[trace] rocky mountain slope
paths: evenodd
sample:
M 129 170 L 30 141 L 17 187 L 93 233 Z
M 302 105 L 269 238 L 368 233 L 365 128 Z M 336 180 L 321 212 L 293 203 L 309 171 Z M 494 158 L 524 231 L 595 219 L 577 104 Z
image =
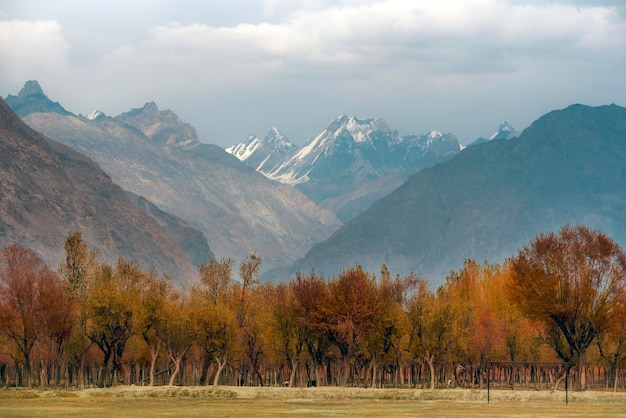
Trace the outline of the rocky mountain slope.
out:
M 205 234 L 216 256 L 241 260 L 253 250 L 264 257 L 263 270 L 290 264 L 304 255 L 312 245 L 328 236 L 342 224 L 331 212 L 322 209 L 294 188 L 268 179 L 218 147 L 199 142 L 194 129 L 169 110 L 159 110 L 153 102 L 146 105 L 113 118 L 100 114 L 92 118 L 61 114 L 53 111 L 35 112 L 24 115 L 24 121 L 34 128 L 92 158 L 123 188 L 144 197 L 164 211 L 177 215 Z M 23 100 L 40 100 L 20 91 Z
M 167 273 L 179 282 L 192 282 L 198 278 L 197 265 L 213 256 L 203 235 L 178 218 L 159 211 L 152 205 L 136 197 L 130 198 L 96 163 L 71 148 L 49 139 L 24 124 L 10 108 L 4 100 L 0 98 L 0 208 L 0 246 L 18 244 L 34 249 L 53 269 L 62 262 L 64 255 L 64 242 L 71 231 L 80 230 L 90 247 L 98 250 L 105 261 L 115 262 L 119 256 L 135 260 L 145 268 L 153 266 L 161 273 Z M 58 117 L 68 117 L 55 112 Z
M 306 271 L 313 267 L 318 272 L 335 273 L 339 268 L 359 263 L 374 272 L 385 262 L 394 274 L 413 271 L 439 284 L 451 270 L 460 268 L 465 258 L 500 262 L 512 255 L 538 233 L 556 230 L 566 223 L 581 224 L 604 231 L 622 245 L 626 245 L 626 159 L 626 109 L 615 105 L 596 107 L 574 105 L 562 110 L 552 112 L 537 120 L 517 138 L 496 140 L 466 148 L 451 160 L 416 174 L 399 188 L 358 217 L 341 228 L 329 239 L 315 246 L 294 268 Z
M 397 131 L 393 131 L 383 119 L 359 119 L 342 115 L 331 122 L 326 129 L 299 148 L 286 141 L 278 141 L 270 134 L 263 140 L 253 135 L 242 143 L 226 150 L 272 179 L 288 184 L 292 184 L 316 202 L 331 210 L 344 221 L 352 218 L 397 187 L 413 173 L 451 158 L 461 149 L 458 140 L 452 135 L 434 131 L 419 135 L 400 136 Z

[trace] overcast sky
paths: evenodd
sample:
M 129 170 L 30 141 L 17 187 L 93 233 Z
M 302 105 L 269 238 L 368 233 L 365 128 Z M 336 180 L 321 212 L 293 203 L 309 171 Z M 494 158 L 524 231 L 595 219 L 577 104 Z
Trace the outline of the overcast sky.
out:
M 463 144 L 491 134 L 504 119 L 520 130 L 546 112 L 576 103 L 626 105 L 626 7 L 623 0 L 254 0 L 212 0 L 202 1 L 158 0 L 56 1 L 0 0 L 0 95 L 16 94 L 27 79 L 37 79 L 48 96 L 73 112 L 86 114 L 97 108 L 111 117 L 154 100 L 161 109 L 171 109 L 197 129 L 201 141 L 226 147 L 242 141 L 251 132 L 263 137 L 275 125 L 298 145 L 322 131 L 340 113 L 364 119 L 382 117 L 402 135 L 437 130 L 455 133 Z

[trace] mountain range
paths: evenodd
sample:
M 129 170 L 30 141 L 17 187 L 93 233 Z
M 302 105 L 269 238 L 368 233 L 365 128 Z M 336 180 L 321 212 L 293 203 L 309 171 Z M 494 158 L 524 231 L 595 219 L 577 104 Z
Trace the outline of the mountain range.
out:
M 86 116 L 72 114 L 50 100 L 36 81 L 29 81 L 17 96 L 7 96 L 7 102 L 14 108 L 22 111 L 20 115 L 27 124 L 53 139 L 71 147 L 97 162 L 121 188 L 143 197 L 164 211 L 184 219 L 204 234 L 216 256 L 233 258 L 237 263 L 254 250 L 264 258 L 262 266 L 264 270 L 287 265 L 302 257 L 312 245 L 327 237 L 340 226 L 340 222 L 331 212 L 321 208 L 292 186 L 278 183 L 260 174 L 217 146 L 201 143 L 194 128 L 184 122 L 170 110 L 159 110 L 156 104 L 151 102 L 116 117 L 110 117 L 98 111 Z
M 253 250 L 264 256 L 265 278 L 283 281 L 299 270 L 332 275 L 357 263 L 370 271 L 378 271 L 384 262 L 394 275 L 415 272 L 437 285 L 467 258 L 500 263 L 541 232 L 555 231 L 566 223 L 579 224 L 602 230 L 622 245 L 626 244 L 626 165 L 626 109 L 616 105 L 594 107 L 575 105 L 545 114 L 520 133 L 504 121 L 494 134 L 462 148 L 454 136 L 433 131 L 425 134 L 400 136 L 381 119 L 362 120 L 341 115 L 319 134 L 298 148 L 274 127 L 264 139 L 253 135 L 228 151 L 200 142 L 194 129 L 169 110 L 159 110 L 154 102 L 112 118 L 96 110 L 86 116 L 73 114 L 49 99 L 35 82 L 28 82 L 17 96 L 7 96 L 7 101 L 30 126 L 90 157 L 107 173 L 89 174 L 64 166 L 61 162 L 84 161 L 83 165 L 98 170 L 93 161 L 30 130 L 28 135 L 45 145 L 31 145 L 27 142 L 4 144 L 3 155 L 20 155 L 3 161 L 3 200 L 0 236 L 52 249 L 70 228 L 79 228 L 110 209 L 106 226 L 89 236 L 90 242 L 103 243 L 106 254 L 137 251 L 143 262 L 153 257 L 174 262 L 162 269 L 187 270 L 209 252 L 207 240 L 215 256 L 242 258 Z M 72 205 L 74 189 L 97 195 L 75 205 L 81 208 L 93 200 L 91 213 L 83 208 L 76 220 L 65 214 Z M 90 178 L 96 176 L 115 191 L 103 191 L 101 184 L 78 185 L 65 178 Z M 24 137 L 25 126 L 11 121 L 2 138 Z M 64 207 L 44 227 L 36 219 L 57 206 Z M 28 176 L 44 181 L 53 172 L 66 173 L 62 179 L 40 185 Z M 147 248 L 146 237 L 160 237 L 150 222 L 156 222 L 168 238 L 148 238 L 157 248 Z M 55 156 L 42 159 L 40 148 L 55 151 Z M 165 239 L 177 255 L 163 255 Z M 51 157 L 60 165 L 51 170 L 45 165 Z M 27 228 L 31 233 L 18 237 L 15 230 Z M 62 182 L 67 182 L 70 190 L 57 193 Z M 124 237 L 118 236 L 118 228 L 126 229 Z M 29 152 L 36 157 L 27 165 Z M 45 196 L 40 190 L 56 192 Z
M 48 138 L 24 124 L 0 97 L 0 210 L 0 248 L 14 243 L 34 249 L 54 269 L 64 258 L 64 242 L 70 232 L 80 230 L 89 247 L 98 250 L 103 261 L 113 263 L 121 256 L 137 261 L 144 268 L 154 267 L 158 271 L 169 275 L 179 283 L 190 283 L 198 280 L 197 265 L 213 256 L 204 235 L 191 227 L 181 219 L 163 212 L 141 197 L 124 191 L 93 161 L 74 150 Z M 20 109 L 33 109 L 26 105 Z
M 556 231 L 566 223 L 579 224 L 602 230 L 623 246 L 626 242 L 626 158 L 626 109 L 616 105 L 596 107 L 573 105 L 565 109 L 551 112 L 541 117 L 517 137 L 496 139 L 466 148 L 452 159 L 414 175 L 400 187 L 356 218 L 344 225 L 327 240 L 315 246 L 292 268 L 329 274 L 358 263 L 371 271 L 378 271 L 384 262 L 392 272 L 403 274 L 411 271 L 429 278 L 433 284 L 440 284 L 451 270 L 460 268 L 466 258 L 501 262 L 541 232 Z
M 343 222 L 356 216 L 404 182 L 409 176 L 422 169 L 452 158 L 461 148 L 455 135 L 432 131 L 424 134 L 400 136 L 397 131 L 391 129 L 383 119 L 361 119 L 341 115 L 330 123 L 325 130 L 299 147 L 294 146 L 277 128 L 272 128 L 264 140 L 252 134 L 243 142 L 226 150 L 271 179 L 293 185 L 317 203 L 335 213 Z

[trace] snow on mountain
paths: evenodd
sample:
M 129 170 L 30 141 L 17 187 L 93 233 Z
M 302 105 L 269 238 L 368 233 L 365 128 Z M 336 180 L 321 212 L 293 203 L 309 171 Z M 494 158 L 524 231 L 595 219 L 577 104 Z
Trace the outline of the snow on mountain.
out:
M 503 139 L 508 140 L 520 136 L 521 132 L 516 131 L 510 123 L 504 121 L 500 123 L 500 124 L 497 130 L 488 138 L 481 137 L 477 139 L 468 145 L 468 147 L 471 146 L 487 142 L 494 140 Z
M 460 147 L 455 136 L 434 130 L 420 135 L 409 135 L 402 137 L 390 128 L 384 119 L 361 119 L 342 115 L 330 122 L 326 129 L 297 149 L 274 127 L 263 140 L 253 134 L 239 144 L 225 150 L 270 178 L 286 184 L 301 184 L 311 179 L 336 175 L 339 170 L 345 170 L 348 166 L 352 166 L 354 176 L 375 179 L 408 168 L 430 151 L 440 154 L 459 152 Z
M 251 156 L 258 150 L 263 140 L 254 134 L 250 134 L 245 141 L 237 145 L 226 148 L 225 151 L 235 156 L 240 160 L 245 162 Z
M 510 139 L 519 136 L 520 132 L 516 131 L 510 123 L 505 121 L 501 122 L 497 131 L 489 137 L 489 140 L 500 139 L 504 138 L 505 139 Z
M 318 168 L 317 161 L 328 160 L 339 155 L 351 155 L 356 158 L 377 149 L 381 148 L 381 143 L 385 149 L 401 141 L 396 132 L 394 134 L 383 119 L 367 119 L 363 120 L 342 115 L 330 123 L 328 127 L 318 135 L 305 143 L 290 159 L 270 171 L 264 172 L 268 177 L 284 183 L 296 184 L 308 181 L 312 171 Z M 326 168 L 322 168 L 326 173 L 317 173 L 324 175 L 330 174 Z M 320 166 L 327 166 L 323 162 Z
M 290 142 L 288 138 L 280 132 L 278 128 L 272 127 L 264 139 L 262 139 L 254 134 L 249 135 L 244 142 L 232 147 L 227 148 L 226 151 L 260 172 L 265 173 L 288 158 L 297 147 Z
M 85 117 L 86 119 L 91 120 L 91 121 L 96 120 L 102 117 L 105 117 L 105 114 L 102 112 L 98 110 L 94 110 L 86 116 Z
M 228 148 L 227 151 L 268 177 L 282 183 L 291 184 L 321 206 L 330 209 L 345 222 L 350 219 L 401 184 L 412 174 L 453 157 L 461 148 L 455 136 L 432 130 L 423 134 L 400 136 L 397 131 L 391 129 L 383 119 L 361 119 L 341 115 L 329 123 L 328 127 L 298 148 L 286 140 L 275 127 L 263 140 L 252 134 L 241 144 Z

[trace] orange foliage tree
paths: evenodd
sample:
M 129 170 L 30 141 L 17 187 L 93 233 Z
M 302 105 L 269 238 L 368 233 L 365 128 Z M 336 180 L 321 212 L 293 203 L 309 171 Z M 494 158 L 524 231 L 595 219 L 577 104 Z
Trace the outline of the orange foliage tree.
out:
M 587 350 L 596 337 L 610 328 L 611 319 L 619 307 L 620 297 L 626 282 L 626 255 L 618 245 L 603 233 L 581 226 L 566 225 L 558 233 L 540 234 L 528 245 L 524 246 L 511 261 L 513 273 L 511 290 L 522 311 L 531 318 L 541 322 L 549 328 L 559 330 L 561 335 L 553 335 L 554 347 L 563 353 L 562 337 L 578 365 L 579 388 L 586 389 L 586 356 Z

